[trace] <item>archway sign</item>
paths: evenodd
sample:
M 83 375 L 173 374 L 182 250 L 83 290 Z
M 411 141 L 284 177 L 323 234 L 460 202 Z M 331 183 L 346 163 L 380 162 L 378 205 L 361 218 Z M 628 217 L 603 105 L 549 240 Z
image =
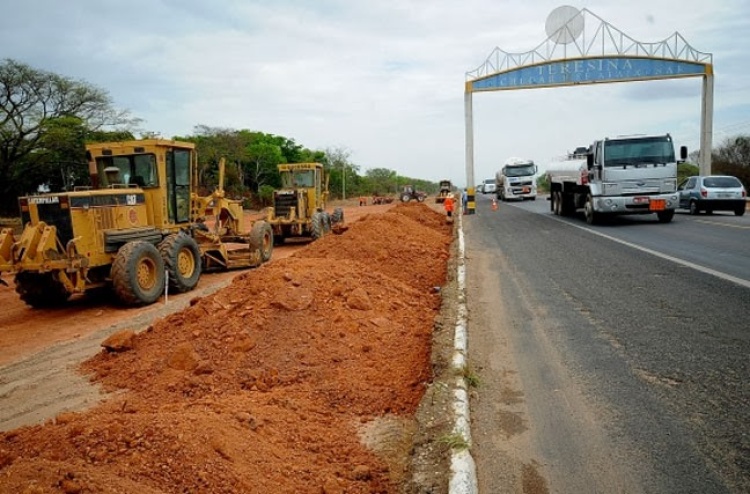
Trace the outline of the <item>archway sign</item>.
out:
M 495 48 L 485 62 L 475 69 L 466 73 L 465 94 L 466 172 L 469 196 L 468 213 L 475 212 L 472 95 L 476 92 L 526 89 L 535 88 L 696 77 L 703 78 L 699 164 L 701 174 L 710 174 L 711 166 L 713 104 L 713 75 L 712 54 L 697 51 L 677 32 L 661 42 L 645 43 L 637 41 L 586 9 L 579 10 L 570 6 L 561 6 L 552 11 L 546 22 L 547 40 L 529 52 L 514 54 Z

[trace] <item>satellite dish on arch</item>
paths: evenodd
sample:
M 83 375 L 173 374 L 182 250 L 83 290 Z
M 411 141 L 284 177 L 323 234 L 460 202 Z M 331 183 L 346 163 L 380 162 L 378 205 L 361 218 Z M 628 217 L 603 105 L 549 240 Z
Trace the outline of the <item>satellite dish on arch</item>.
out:
M 556 8 L 548 15 L 545 26 L 546 33 L 550 40 L 558 44 L 568 44 L 576 40 L 582 32 L 584 28 L 584 18 L 581 12 L 577 8 L 570 6 L 564 5 Z

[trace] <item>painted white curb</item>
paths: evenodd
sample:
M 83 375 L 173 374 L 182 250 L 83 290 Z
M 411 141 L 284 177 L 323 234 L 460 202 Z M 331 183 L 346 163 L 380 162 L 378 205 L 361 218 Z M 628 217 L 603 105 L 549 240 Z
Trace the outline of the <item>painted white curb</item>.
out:
M 467 344 L 467 317 L 465 275 L 465 246 L 462 225 L 462 215 L 458 213 L 458 258 L 457 267 L 458 305 L 454 341 L 453 368 L 457 371 L 462 371 L 466 364 Z M 459 451 L 453 450 L 451 461 L 451 474 L 449 484 L 449 494 L 478 494 L 478 489 L 476 475 L 476 467 L 469 449 Z M 460 435 L 467 444 L 471 445 L 469 398 L 465 380 L 460 376 L 456 379 L 454 393 L 454 408 L 455 421 L 453 432 Z

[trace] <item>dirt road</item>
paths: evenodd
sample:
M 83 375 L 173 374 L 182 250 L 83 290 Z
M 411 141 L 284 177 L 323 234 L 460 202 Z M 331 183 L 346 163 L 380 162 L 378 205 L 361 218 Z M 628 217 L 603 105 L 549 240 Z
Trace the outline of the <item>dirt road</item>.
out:
M 9 492 L 37 486 L 40 492 L 177 492 L 183 490 L 221 492 L 393 492 L 405 483 L 408 469 L 433 469 L 445 454 L 435 442 L 435 432 L 450 425 L 433 407 L 448 407 L 441 397 L 431 399 L 433 410 L 417 411 L 434 375 L 433 321 L 440 324 L 440 296 L 432 287 L 445 285 L 450 231 L 441 214 L 422 205 L 349 207 L 344 212 L 351 231 L 309 245 L 276 248 L 272 262 L 252 271 L 205 276 L 196 290 L 144 308 L 128 309 L 83 297 L 58 311 L 38 311 L 23 307 L 6 288 L 0 301 L 7 309 L 0 318 L 0 345 L 6 365 L 0 369 L 0 429 L 11 430 L 0 437 L 0 491 Z M 110 334 L 149 327 L 132 342 L 132 349 L 120 354 L 101 353 L 100 342 Z M 434 492 L 443 492 L 446 469 L 420 481 Z M 418 451 L 423 465 L 410 467 L 409 451 Z M 116 393 L 96 407 L 103 389 Z M 80 373 L 79 364 L 86 359 L 87 378 Z M 13 429 L 46 421 L 45 425 Z M 86 409 L 85 413 L 61 413 Z
M 104 330 L 124 327 L 132 320 L 144 321 L 180 309 L 199 293 L 204 294 L 210 293 L 226 285 L 246 270 L 239 270 L 230 272 L 208 273 L 203 275 L 194 292 L 169 296 L 169 308 L 165 312 L 164 299 L 152 306 L 131 308 L 121 306 L 107 293 L 73 297 L 66 306 L 52 310 L 33 309 L 22 302 L 16 294 L 12 279 L 5 277 L 8 286 L 0 285 L 0 368 L 57 344 L 85 339 L 89 336 Z M 365 215 L 383 213 L 395 204 L 363 207 L 353 206 L 354 201 L 335 203 L 345 209 L 345 218 L 351 223 Z M 307 245 L 301 242 L 276 247 L 273 254 L 274 260 L 287 257 Z M 260 215 L 249 213 L 247 219 L 254 219 Z

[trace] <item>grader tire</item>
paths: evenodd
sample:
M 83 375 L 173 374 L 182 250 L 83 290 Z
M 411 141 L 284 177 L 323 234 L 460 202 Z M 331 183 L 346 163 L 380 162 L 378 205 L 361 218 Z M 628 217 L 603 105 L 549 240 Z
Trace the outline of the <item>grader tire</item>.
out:
M 340 207 L 336 207 L 338 208 L 335 208 L 331 216 L 331 220 L 332 224 L 344 223 L 344 212 L 342 208 Z
M 65 303 L 71 295 L 64 286 L 57 278 L 54 273 L 35 273 L 23 272 L 17 274 L 15 278 L 15 289 L 23 302 L 32 307 L 37 308 L 47 308 L 59 306 Z
M 264 221 L 258 221 L 253 226 L 250 233 L 249 239 L 250 249 L 259 249 L 261 256 L 261 261 L 265 263 L 271 259 L 273 248 L 276 242 L 271 226 Z M 281 240 L 283 244 L 283 236 Z
M 168 274 L 170 290 L 181 293 L 192 290 L 197 284 L 200 278 L 202 269 L 201 253 L 196 241 L 191 237 L 183 233 L 169 235 L 163 239 L 158 248 Z
M 314 240 L 321 239 L 324 235 L 324 219 L 321 213 L 317 212 L 312 215 L 311 222 L 311 235 Z
M 163 293 L 165 277 L 163 259 L 155 246 L 147 242 L 141 241 L 132 241 L 121 247 L 116 256 L 111 271 L 111 276 L 114 290 L 117 297 L 126 305 L 144 305 L 154 303 Z

